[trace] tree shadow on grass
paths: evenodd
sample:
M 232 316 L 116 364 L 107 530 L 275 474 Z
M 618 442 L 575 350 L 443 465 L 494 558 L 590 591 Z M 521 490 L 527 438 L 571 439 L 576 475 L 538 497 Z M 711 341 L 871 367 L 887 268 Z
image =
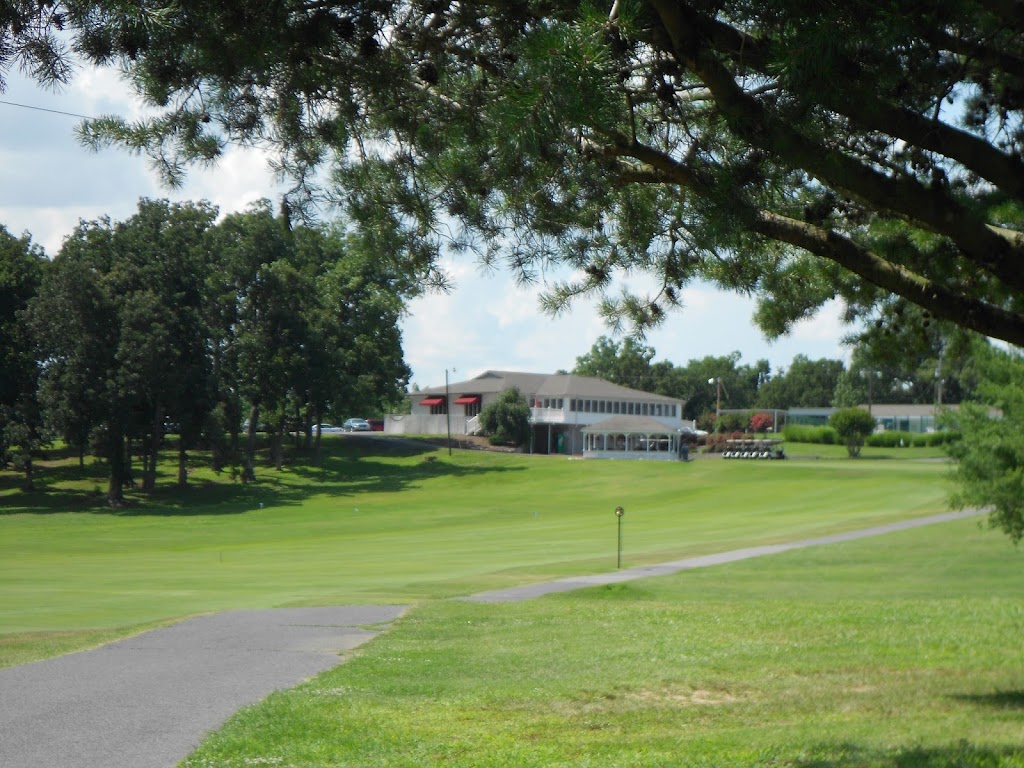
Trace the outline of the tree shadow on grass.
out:
M 1019 765 L 1024 756 L 1024 747 L 1018 746 L 993 747 L 987 746 L 977 746 L 964 741 L 944 747 L 934 748 L 900 748 L 889 750 L 862 747 L 854 744 L 820 745 L 811 751 L 816 754 L 782 762 L 795 768 L 994 768 L 998 766 Z
M 408 440 L 370 439 L 353 440 L 349 438 L 327 446 L 320 466 L 312 466 L 309 457 L 289 455 L 286 473 L 280 473 L 261 461 L 255 482 L 243 483 L 223 472 L 223 479 L 193 480 L 186 489 L 164 482 L 151 495 L 128 489 L 123 506 L 111 507 L 106 500 L 106 470 L 102 463 L 92 462 L 80 469 L 76 462 L 46 467 L 39 472 L 36 492 L 18 491 L 21 476 L 8 472 L 0 472 L 0 516 L 12 514 L 53 514 L 75 512 L 121 516 L 189 516 L 243 514 L 271 506 L 298 506 L 311 496 L 354 497 L 364 493 L 397 493 L 431 479 L 442 477 L 456 478 L 523 471 L 523 466 L 471 466 L 445 461 L 434 446 Z M 177 465 L 165 459 L 164 467 Z M 388 460 L 407 459 L 399 464 Z M 198 466 L 193 455 L 190 464 Z
M 339 496 L 353 496 L 363 492 L 396 493 L 410 487 L 414 487 L 426 480 L 440 477 L 461 478 L 483 475 L 498 475 L 526 471 L 522 466 L 465 466 L 446 462 L 426 454 L 419 463 L 396 465 L 362 457 L 356 460 L 333 457 L 324 461 L 321 467 L 299 466 L 290 467 L 290 471 L 314 484 L 313 492 Z
M 1011 690 L 1009 691 L 999 691 L 988 694 L 969 694 L 954 696 L 956 700 L 994 709 L 1009 710 L 1019 710 L 1024 711 L 1024 690 Z

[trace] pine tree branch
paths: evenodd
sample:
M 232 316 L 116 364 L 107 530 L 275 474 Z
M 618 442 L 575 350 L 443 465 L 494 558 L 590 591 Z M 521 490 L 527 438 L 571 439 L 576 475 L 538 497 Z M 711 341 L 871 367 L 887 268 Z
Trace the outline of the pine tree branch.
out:
M 841 89 L 824 89 L 816 96 L 822 106 L 853 121 L 863 128 L 878 131 L 954 160 L 1016 199 L 1024 200 L 1024 162 L 1019 158 L 1003 153 L 984 139 L 906 108 L 889 103 L 874 93 L 857 86 L 857 75 L 861 68 L 857 62 L 847 59 L 839 63 L 838 68 L 855 74 Z M 767 76 L 772 53 L 770 44 L 718 20 L 710 18 L 687 7 L 684 13 L 687 21 L 713 48 L 735 60 L 740 67 L 747 68 Z M 1012 76 L 1024 71 L 1024 60 L 969 43 L 946 32 L 939 32 L 937 41 L 938 46 L 976 57 L 986 56 L 988 62 Z
M 904 297 L 934 314 L 989 336 L 1024 346 L 1024 317 L 984 301 L 965 296 L 903 266 L 892 262 L 838 233 L 764 209 L 750 212 L 751 231 L 773 240 L 795 246 L 833 262 L 880 288 Z M 624 165 L 615 175 L 619 183 L 665 184 L 671 183 L 700 194 L 708 192 L 708 182 L 667 154 L 620 137 L 601 152 L 610 157 L 629 157 L 642 162 L 644 166 Z
M 976 0 L 980 5 L 999 17 L 1002 22 L 1007 26 L 1018 31 L 1024 31 L 1024 3 L 1020 0 Z
M 886 259 L 838 233 L 768 211 L 760 211 L 751 227 L 761 235 L 796 246 L 816 255 L 834 262 L 880 288 L 905 297 L 934 314 L 993 338 L 998 338 L 1020 346 L 1024 344 L 1024 317 L 983 301 L 964 296 Z
M 811 174 L 826 184 L 953 240 L 966 258 L 997 277 L 1006 285 L 1017 290 L 1024 290 L 1024 252 L 981 221 L 940 187 L 929 188 L 909 177 L 890 178 L 852 158 L 810 139 L 768 113 L 763 106 L 739 87 L 731 74 L 699 39 L 679 4 L 664 0 L 652 0 L 665 25 L 679 61 L 701 79 L 713 94 L 717 105 L 732 129 L 746 141 Z

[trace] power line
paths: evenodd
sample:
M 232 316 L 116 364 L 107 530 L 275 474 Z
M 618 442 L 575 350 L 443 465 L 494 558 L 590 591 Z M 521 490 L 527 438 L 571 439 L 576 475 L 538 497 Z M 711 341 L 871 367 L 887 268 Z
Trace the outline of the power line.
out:
M 89 120 L 93 120 L 98 119 L 93 117 L 76 113 L 47 108 L 0 99 L 0 104 L 21 108 L 37 111 L 56 114 Z

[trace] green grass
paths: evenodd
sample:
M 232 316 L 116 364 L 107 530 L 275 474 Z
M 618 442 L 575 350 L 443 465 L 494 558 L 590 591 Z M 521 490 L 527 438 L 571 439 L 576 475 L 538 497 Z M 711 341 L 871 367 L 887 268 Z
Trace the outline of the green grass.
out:
M 1019 650 L 1024 621 L 1020 552 L 998 534 L 980 530 L 976 520 L 958 522 L 653 579 L 568 593 L 506 606 L 441 601 L 420 607 L 337 669 L 240 713 L 183 764 L 189 768 L 225 768 L 248 765 L 327 766 L 795 766 L 801 768 L 975 768 L 1024 765 L 1024 665 Z
M 263 468 L 257 484 L 230 483 L 196 467 L 191 492 L 165 491 L 115 512 L 95 499 L 88 488 L 95 479 L 75 480 L 77 469 L 63 466 L 42 477 L 47 490 L 31 495 L 0 489 L 0 634 L 127 627 L 205 612 L 234 608 L 380 602 L 405 603 L 614 568 L 616 539 L 614 506 L 625 506 L 623 565 L 627 566 L 847 530 L 942 510 L 945 467 L 927 463 L 850 461 L 730 462 L 713 459 L 681 463 L 567 460 L 563 457 L 524 456 L 417 448 L 407 451 L 388 443 L 372 450 L 343 439 L 330 441 L 330 452 L 319 470 L 297 463 L 280 472 Z
M 624 505 L 624 566 L 857 529 L 943 510 L 948 468 L 925 449 L 880 450 L 855 461 L 836 456 L 781 462 L 701 460 L 683 463 L 586 461 L 401 447 L 393 442 L 357 450 L 353 440 L 332 440 L 322 469 L 295 462 L 280 473 L 263 468 L 257 484 L 241 485 L 193 466 L 193 490 L 132 497 L 126 510 L 111 511 L 95 496 L 102 469 L 57 459 L 43 468 L 40 493 L 21 494 L 12 475 L 0 474 L 0 667 L 86 647 L 175 618 L 219 609 L 366 602 L 416 604 L 392 629 L 356 652 L 348 664 L 241 712 L 184 763 L 190 768 L 368 766 L 791 766 L 795 768 L 1024 768 L 1024 665 L 1020 653 L 1024 609 L 1021 552 L 974 520 L 958 522 L 507 605 L 485 605 L 449 599 L 487 589 L 615 568 L 616 505 Z M 819 447 L 788 446 L 790 455 L 822 455 Z

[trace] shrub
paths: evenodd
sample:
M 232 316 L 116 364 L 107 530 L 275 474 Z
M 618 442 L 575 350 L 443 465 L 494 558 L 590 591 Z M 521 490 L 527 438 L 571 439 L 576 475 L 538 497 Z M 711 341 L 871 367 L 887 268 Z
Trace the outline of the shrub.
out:
M 759 412 L 752 415 L 749 422 L 751 431 L 755 433 L 771 431 L 774 425 L 774 419 L 771 413 Z
M 874 418 L 868 411 L 858 408 L 846 408 L 835 411 L 829 418 L 829 424 L 844 443 L 850 457 L 857 457 L 867 437 L 872 435 L 876 423 Z
M 502 393 L 496 401 L 484 407 L 480 414 L 480 423 L 489 440 L 492 445 L 503 445 L 522 446 L 530 440 L 530 408 L 526 398 L 513 386 Z
M 744 437 L 744 432 L 734 431 L 736 432 L 718 433 L 709 434 L 706 439 L 706 452 L 711 453 L 721 453 L 725 451 L 728 445 L 727 441 L 733 439 L 740 439 Z
M 786 441 L 793 442 L 813 443 L 822 444 L 835 444 L 838 440 L 835 432 L 831 427 L 825 426 L 817 426 L 793 424 L 785 427 L 783 431 L 783 436 Z
M 748 416 L 745 414 L 731 413 L 722 413 L 720 417 L 720 424 L 716 423 L 714 431 L 722 433 L 728 432 L 732 433 L 741 432 L 746 428 L 748 421 Z
M 893 431 L 884 431 L 875 433 L 866 438 L 865 444 L 872 447 L 880 447 L 887 448 L 898 447 L 901 435 L 901 433 Z

